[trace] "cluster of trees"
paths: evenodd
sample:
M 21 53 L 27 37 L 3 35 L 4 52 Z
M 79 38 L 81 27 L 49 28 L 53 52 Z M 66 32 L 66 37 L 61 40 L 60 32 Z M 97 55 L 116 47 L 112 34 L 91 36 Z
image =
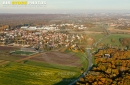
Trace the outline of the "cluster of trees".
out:
M 119 40 L 122 45 L 127 47 L 128 50 L 130 46 L 130 38 L 120 38 Z
M 67 48 L 71 51 L 76 52 L 81 52 L 85 53 L 85 48 L 83 47 L 79 47 L 77 44 L 76 46 L 72 47 L 74 46 L 70 46 Z
M 129 82 L 130 78 L 130 50 L 121 50 L 113 48 L 109 48 L 100 50 L 95 54 L 94 53 L 95 59 L 95 63 L 93 67 L 86 76 L 80 79 L 76 84 L 77 85 L 130 85 L 130 80 Z
M 34 26 L 41 25 L 46 25 L 54 23 L 52 22 L 51 21 L 56 19 L 60 17 L 67 17 L 67 15 L 61 14 L 0 14 L 0 25 L 7 25 L 8 24 L 11 28 L 15 28 L 19 26 L 20 24 L 20 26 L 23 25 L 32 25 L 30 26 L 36 25 Z M 57 22 L 56 20 L 55 22 Z

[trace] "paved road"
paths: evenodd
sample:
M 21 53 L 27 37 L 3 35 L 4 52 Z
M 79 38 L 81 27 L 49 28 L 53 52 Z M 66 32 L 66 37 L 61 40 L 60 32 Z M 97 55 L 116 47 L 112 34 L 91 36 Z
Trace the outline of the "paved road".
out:
M 106 31 L 107 32 L 107 36 L 104 37 L 99 39 L 98 41 L 93 44 L 95 48 L 96 46 L 97 48 L 97 44 L 98 44 L 102 41 L 110 36 L 110 33 L 105 25 L 103 25 L 103 27 Z
M 84 77 L 92 67 L 93 66 L 92 57 L 92 56 L 90 51 L 91 50 L 86 48 L 87 57 L 86 55 L 85 57 L 88 61 L 88 67 L 86 71 L 76 80 L 69 84 L 70 85 L 74 85 L 78 80 L 79 82 L 79 79 Z
M 86 59 L 88 60 L 88 68 L 78 79 L 68 85 L 74 85 L 78 80 L 79 82 L 79 79 L 85 76 L 92 67 L 93 66 L 92 57 L 91 53 L 89 48 L 85 48 L 88 49 L 86 51 L 87 55 Z M 107 30 L 106 26 L 103 26 L 103 27 L 106 31 L 107 32 L 107 36 L 103 37 L 105 38 L 100 38 L 98 41 L 93 44 L 96 48 L 97 46 L 97 44 L 101 42 L 103 40 L 109 37 L 110 35 L 109 31 Z

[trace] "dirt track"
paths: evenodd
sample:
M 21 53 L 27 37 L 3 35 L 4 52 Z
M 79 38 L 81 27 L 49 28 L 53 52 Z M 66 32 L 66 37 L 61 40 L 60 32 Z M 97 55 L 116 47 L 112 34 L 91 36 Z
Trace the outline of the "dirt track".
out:
M 34 54 L 34 55 L 27 57 L 23 58 L 19 60 L 17 60 L 14 62 L 19 62 L 30 59 L 34 57 L 36 57 L 40 55 L 41 54 Z

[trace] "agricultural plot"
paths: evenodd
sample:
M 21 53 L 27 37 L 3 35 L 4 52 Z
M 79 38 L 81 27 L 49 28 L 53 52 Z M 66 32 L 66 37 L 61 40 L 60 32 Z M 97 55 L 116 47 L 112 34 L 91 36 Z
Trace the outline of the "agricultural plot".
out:
M 21 48 L 19 47 L 14 47 L 4 46 L 0 46 L 0 60 L 11 61 L 13 61 L 26 57 L 25 55 L 12 55 L 8 54 L 11 52 L 9 51 L 19 50 Z
M 87 61 L 84 57 L 84 54 L 79 52 L 77 53 L 65 52 L 67 53 L 62 52 L 52 51 L 51 52 L 39 53 L 32 55 L 30 55 L 31 53 L 33 54 L 33 52 L 27 52 L 15 51 L 15 54 L 11 54 L 8 52 L 11 52 L 11 47 L 10 50 L 6 49 L 6 51 L 4 51 L 0 50 L 1 55 L 0 58 L 0 85 L 11 85 L 9 84 L 16 85 L 67 85 L 72 82 L 76 79 L 81 75 L 81 68 L 87 69 Z M 21 53 L 24 54 L 25 52 L 25 55 L 21 55 Z M 12 49 L 15 50 L 19 50 L 17 49 Z M 5 46 L 4 50 L 6 48 Z M 15 62 L 18 61 L 17 63 Z M 65 48 L 64 50 L 66 50 Z
M 0 66 L 5 67 L 8 63 L 9 65 L 10 61 L 0 60 Z
M 57 64 L 66 66 L 70 66 L 74 67 L 72 66 L 76 67 L 80 67 L 81 66 L 80 59 L 76 56 L 73 54 L 66 54 L 66 53 L 51 51 L 53 52 L 42 53 L 39 55 L 35 57 L 30 59 L 31 60 L 33 60 L 43 62 L 50 64 Z
M 66 85 L 73 81 L 73 80 L 79 76 L 79 74 L 75 71 L 71 71 L 58 69 L 45 67 L 39 66 L 35 66 L 27 64 L 20 64 L 16 63 L 12 63 L 8 66 L 4 67 L 5 68 L 0 67 L 0 85 L 11 85 L 9 84 L 14 85 L 55 85 L 53 84 L 58 85 Z
M 18 50 L 16 51 L 14 51 L 9 54 L 11 54 L 24 55 L 31 55 L 36 53 L 34 52 L 30 52 Z

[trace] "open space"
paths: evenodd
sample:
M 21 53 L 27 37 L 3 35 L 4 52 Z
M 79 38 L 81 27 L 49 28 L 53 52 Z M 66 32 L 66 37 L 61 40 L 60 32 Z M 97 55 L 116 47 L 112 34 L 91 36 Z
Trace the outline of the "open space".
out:
M 101 43 L 105 44 L 109 44 L 110 46 L 110 44 L 114 46 L 116 46 L 117 44 L 117 46 L 121 45 L 120 41 L 118 40 L 121 38 L 126 38 L 130 37 L 130 34 L 111 34 L 111 35 L 107 37 L 109 38 L 104 39 Z M 112 40 L 113 38 L 113 42 Z
M 84 58 L 85 54 L 80 53 L 76 53 L 69 51 L 70 52 L 65 51 L 65 52 L 52 51 L 43 53 L 39 53 L 31 55 L 29 55 L 33 52 L 28 53 L 30 52 L 17 51 L 21 48 L 9 47 L 5 46 L 1 46 L 2 49 L 0 49 L 1 54 L 0 59 L 0 85 L 10 85 L 10 83 L 13 85 L 18 85 L 16 84 L 23 85 L 66 85 L 72 82 L 76 79 L 81 75 L 81 70 L 82 68 L 87 69 L 87 64 L 88 66 L 87 60 Z M 10 54 L 11 51 L 15 51 L 15 54 Z M 21 55 L 21 53 L 24 53 L 28 55 L 26 55 Z M 3 48 L 4 50 L 4 51 L 2 50 Z M 18 61 L 20 62 L 17 62 Z
M 18 50 L 17 51 L 13 51 L 9 53 L 12 54 L 22 55 L 31 55 L 35 53 L 36 52 L 30 52 Z
M 56 85 L 65 85 L 73 81 L 73 80 L 79 76 L 78 72 L 74 71 L 70 71 L 63 69 L 64 70 L 60 69 L 52 68 L 40 66 L 31 65 L 27 64 L 13 63 L 11 63 L 11 64 L 3 68 L 4 67 L 0 67 L 0 85 L 11 85 L 9 84 L 14 85 L 54 85 L 54 84 Z M 58 82 L 62 82 L 59 84 L 58 83 Z

